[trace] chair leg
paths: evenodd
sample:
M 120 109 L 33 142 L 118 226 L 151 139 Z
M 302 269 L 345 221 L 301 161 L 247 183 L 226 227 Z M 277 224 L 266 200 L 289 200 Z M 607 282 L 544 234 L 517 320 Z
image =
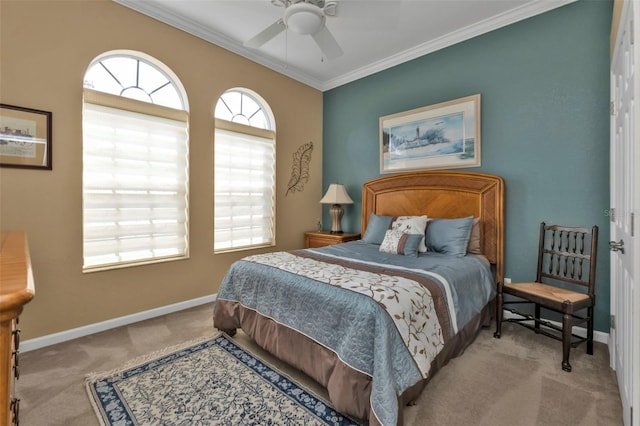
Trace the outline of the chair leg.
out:
M 496 330 L 494 333 L 494 338 L 501 338 L 501 330 L 503 318 L 503 300 L 502 283 L 498 283 L 498 292 L 496 298 Z
M 541 316 L 540 311 L 541 311 L 540 306 L 537 302 L 535 305 L 534 315 L 536 319 L 536 321 L 534 321 L 534 329 L 535 333 L 539 333 L 540 327 L 540 323 L 539 321 Z
M 586 350 L 588 355 L 593 355 L 593 334 L 594 334 L 593 330 L 594 324 L 593 311 L 593 307 L 589 307 L 587 313 L 588 317 L 587 326 L 587 348 Z
M 562 339 L 563 353 L 562 368 L 564 371 L 571 372 L 572 368 L 569 362 L 569 356 L 571 347 L 572 325 L 572 319 L 570 314 L 565 313 L 563 316 Z

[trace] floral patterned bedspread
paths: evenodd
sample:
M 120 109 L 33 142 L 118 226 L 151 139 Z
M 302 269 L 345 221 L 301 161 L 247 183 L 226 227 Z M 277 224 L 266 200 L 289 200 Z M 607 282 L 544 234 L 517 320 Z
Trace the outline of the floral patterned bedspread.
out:
M 398 396 L 430 375 L 431 362 L 457 331 L 495 295 L 488 262 L 466 256 L 462 266 L 459 259 L 426 259 L 395 255 L 386 258 L 376 249 L 357 241 L 324 248 L 270 253 L 246 257 L 232 264 L 221 285 L 216 299 L 237 303 L 308 337 L 334 352 L 346 365 L 371 377 L 370 407 L 374 416 L 382 425 L 396 425 L 398 420 Z M 425 261 L 431 265 L 425 270 L 422 265 Z
M 386 312 L 392 321 L 416 364 L 423 378 L 427 378 L 431 363 L 444 345 L 444 337 L 430 290 L 418 278 L 384 273 L 375 268 L 359 266 L 357 270 L 354 265 L 346 266 L 344 261 L 329 263 L 331 259 L 310 257 L 311 255 L 294 254 L 289 252 L 274 252 L 274 253 L 245 257 L 244 261 L 257 263 L 311 279 L 318 282 L 345 289 L 368 297 L 376 301 Z

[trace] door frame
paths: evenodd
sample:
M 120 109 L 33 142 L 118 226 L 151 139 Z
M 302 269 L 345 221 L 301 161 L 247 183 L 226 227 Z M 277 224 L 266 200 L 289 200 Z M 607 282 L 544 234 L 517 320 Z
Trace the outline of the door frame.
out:
M 637 403 L 640 399 L 640 313 L 637 308 L 640 304 L 640 259 L 637 255 L 640 251 L 640 227 L 637 222 L 640 221 L 640 196 L 636 195 L 634 203 L 627 212 L 616 212 L 616 214 L 633 214 L 634 218 L 632 222 L 632 237 L 623 243 L 636 255 L 630 260 L 633 273 L 633 299 L 631 303 L 631 324 L 624 325 L 631 328 L 632 341 L 628 353 L 616 354 L 616 328 L 612 323 L 609 346 L 611 368 L 616 369 L 616 358 L 620 355 L 630 358 L 630 362 L 624 364 L 631 365 L 631 372 L 617 372 L 630 378 L 629 391 L 629 412 L 623 413 L 624 425 L 629 426 L 640 426 L 640 407 Z M 632 19 L 632 33 L 635 74 L 635 84 L 633 97 L 636 101 L 636 107 L 632 117 L 634 133 L 631 137 L 634 142 L 633 151 L 633 164 L 640 164 L 640 109 L 637 105 L 640 100 L 640 84 L 637 79 L 640 74 L 640 43 L 638 39 L 640 20 L 640 3 L 629 0 L 614 0 L 614 6 L 611 36 L 611 67 L 613 75 L 614 56 L 616 47 L 620 45 L 626 19 Z M 617 293 L 620 289 L 619 280 L 613 281 L 616 276 L 614 272 L 615 263 L 612 259 L 611 266 L 611 313 L 614 317 L 620 310 L 617 304 L 619 298 Z M 633 193 L 640 194 L 640 172 L 636 171 L 634 178 L 631 182 Z M 612 125 L 610 144 L 613 148 L 615 130 Z M 611 193 L 615 191 L 613 178 L 610 183 Z M 611 100 L 614 101 L 614 95 L 612 89 Z M 612 222 L 613 232 L 616 225 Z M 614 169 L 610 175 L 614 176 Z M 612 232 L 612 239 L 616 235 Z M 612 106 L 612 116 L 614 111 Z

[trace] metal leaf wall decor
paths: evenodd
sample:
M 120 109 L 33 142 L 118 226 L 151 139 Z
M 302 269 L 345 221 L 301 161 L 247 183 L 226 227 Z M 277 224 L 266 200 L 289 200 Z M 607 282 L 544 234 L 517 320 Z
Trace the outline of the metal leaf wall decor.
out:
M 293 160 L 291 176 L 285 196 L 290 192 L 303 191 L 305 182 L 308 182 L 310 175 L 310 168 L 311 154 L 313 150 L 313 142 L 310 142 L 299 147 L 297 151 L 293 153 Z

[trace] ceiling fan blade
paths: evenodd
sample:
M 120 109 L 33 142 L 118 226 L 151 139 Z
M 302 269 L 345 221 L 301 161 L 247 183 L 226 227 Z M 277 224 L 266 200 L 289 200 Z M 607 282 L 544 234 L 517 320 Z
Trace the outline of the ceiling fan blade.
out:
M 321 30 L 314 34 L 312 36 L 315 41 L 327 59 L 333 59 L 338 57 L 342 55 L 343 51 L 331 33 L 325 25 Z
M 278 20 L 250 39 L 248 41 L 244 42 L 244 46 L 251 48 L 258 48 L 264 44 L 272 39 L 287 28 L 286 27 L 282 19 L 278 19 Z

